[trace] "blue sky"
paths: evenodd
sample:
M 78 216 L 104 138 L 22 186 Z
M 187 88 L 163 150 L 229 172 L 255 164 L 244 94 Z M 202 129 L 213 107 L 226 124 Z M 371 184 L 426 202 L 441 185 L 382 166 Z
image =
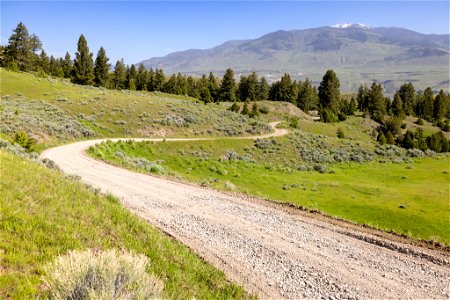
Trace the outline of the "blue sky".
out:
M 231 2 L 209 1 L 197 2 L 183 1 L 179 2 L 169 1 L 160 2 L 148 1 L 125 2 L 117 1 L 48 1 L 44 2 L 6 1 L 1 0 L 1 43 L 5 44 L 12 31 L 20 21 L 24 22 L 30 32 L 39 36 L 47 53 L 62 57 L 67 50 L 72 55 L 76 50 L 76 43 L 82 32 L 87 39 L 90 50 L 95 56 L 100 46 L 104 47 L 112 63 L 123 57 L 128 64 L 135 63 L 154 56 L 162 56 L 171 52 L 195 48 L 210 48 L 229 40 L 256 38 L 264 34 L 278 30 L 302 29 L 332 25 L 339 23 L 363 23 L 374 27 L 383 26 L 403 27 L 424 33 L 449 33 L 449 1 L 346 1 L 307 1 L 271 2 L 265 1 Z

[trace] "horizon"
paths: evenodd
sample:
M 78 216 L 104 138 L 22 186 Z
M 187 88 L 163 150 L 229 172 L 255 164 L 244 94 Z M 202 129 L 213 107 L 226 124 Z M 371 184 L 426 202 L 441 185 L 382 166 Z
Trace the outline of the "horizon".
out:
M 449 3 L 445 1 L 416 1 L 382 2 L 361 1 L 279 2 L 132 2 L 106 1 L 82 2 L 27 2 L 1 1 L 1 45 L 7 44 L 10 35 L 19 22 L 23 22 L 30 32 L 39 36 L 47 53 L 56 57 L 64 56 L 67 50 L 73 58 L 79 36 L 83 34 L 87 39 L 90 51 L 95 56 L 99 48 L 103 45 L 112 65 L 118 60 L 124 58 L 126 64 L 135 64 L 153 57 L 161 57 L 176 52 L 193 49 L 210 49 L 231 40 L 244 40 L 255 39 L 272 32 L 278 31 L 301 30 L 347 23 L 355 24 L 361 23 L 372 28 L 379 27 L 399 27 L 426 34 L 449 34 Z M 84 14 L 84 22 L 80 22 L 74 17 L 78 14 Z M 401 16 L 395 13 L 402 9 Z M 417 22 L 419 17 L 425 22 Z M 147 26 L 158 23 L 158 26 Z

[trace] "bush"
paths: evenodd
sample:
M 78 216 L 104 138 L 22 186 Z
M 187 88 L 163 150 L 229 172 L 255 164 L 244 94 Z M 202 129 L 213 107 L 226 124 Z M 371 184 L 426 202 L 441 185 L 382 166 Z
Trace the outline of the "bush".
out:
M 387 140 L 383 132 L 380 132 L 380 133 L 377 138 L 377 140 L 381 145 L 385 145 L 387 141 Z
M 416 122 L 417 125 L 422 126 L 424 125 L 424 120 L 422 118 L 418 118 Z
M 314 170 L 318 172 L 323 174 L 327 172 L 327 167 L 324 165 L 323 165 L 318 164 L 314 165 Z
M 337 122 L 338 118 L 332 111 L 328 109 L 323 109 L 325 110 L 321 110 L 320 115 L 320 120 L 325 123 L 333 123 Z
M 14 142 L 15 142 L 19 145 L 27 150 L 27 152 L 32 152 L 36 143 L 36 140 L 29 138 L 27 133 L 23 131 L 19 131 L 21 132 L 17 132 L 14 136 Z
M 345 134 L 342 128 L 338 128 L 337 133 L 337 137 L 341 139 L 345 138 Z
M 298 116 L 294 116 L 290 118 L 289 119 L 289 127 L 292 128 L 297 129 L 301 126 L 299 126 L 299 122 L 300 118 Z
M 148 258 L 143 255 L 134 255 L 128 252 L 119 252 L 112 250 L 95 252 L 92 250 L 81 251 L 71 251 L 65 255 L 57 257 L 55 261 L 44 268 L 47 275 L 43 278 L 49 289 L 50 298 L 59 299 L 138 299 L 160 298 L 163 288 L 163 284 L 153 276 L 146 273 L 148 262 Z
M 338 115 L 338 119 L 339 121 L 343 121 L 347 120 L 347 115 L 345 113 L 341 112 L 339 112 Z
M 267 106 L 263 106 L 259 108 L 259 112 L 263 114 L 268 114 L 269 112 L 269 108 Z

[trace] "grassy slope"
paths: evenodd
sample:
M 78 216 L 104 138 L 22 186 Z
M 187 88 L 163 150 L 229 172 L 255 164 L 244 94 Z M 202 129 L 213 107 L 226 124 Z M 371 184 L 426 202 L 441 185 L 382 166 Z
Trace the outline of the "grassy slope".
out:
M 143 253 L 151 259 L 150 272 L 154 273 L 164 281 L 165 286 L 164 293 L 168 298 L 244 298 L 248 297 L 242 288 L 228 282 L 222 273 L 200 259 L 181 244 L 166 236 L 126 210 L 113 197 L 97 195 L 80 183 L 65 179 L 57 172 L 45 168 L 7 153 L 0 151 L 1 172 L 0 183 L 0 278 L 0 298 L 29 299 L 37 295 L 46 296 L 42 284 L 43 266 L 58 255 L 73 249 L 96 248 L 125 248 L 138 253 Z
M 237 187 L 237 191 L 299 205 L 309 208 L 320 210 L 328 214 L 379 228 L 409 235 L 420 239 L 433 240 L 450 243 L 450 232 L 448 224 L 449 205 L 448 174 L 448 157 L 417 159 L 410 163 L 393 164 L 389 163 L 383 164 L 374 162 L 363 164 L 350 163 L 336 164 L 329 166 L 335 173 L 320 174 L 312 171 L 295 171 L 295 150 L 288 146 L 282 146 L 281 154 L 265 153 L 259 149 L 251 150 L 255 163 L 240 161 L 226 161 L 222 159 L 228 150 L 232 150 L 242 155 L 246 154 L 253 145 L 253 141 L 222 140 L 212 142 L 204 141 L 184 143 L 108 143 L 90 151 L 92 156 L 126 167 L 144 171 L 140 168 L 115 156 L 116 151 L 121 151 L 132 157 L 143 157 L 150 161 L 162 160 L 162 166 L 167 169 L 166 174 L 172 173 L 177 177 L 200 183 L 207 184 L 220 189 L 226 189 L 226 181 L 231 182 Z M 280 145 L 285 145 L 287 141 L 286 137 L 279 139 Z M 331 139 L 334 144 L 339 144 L 339 139 Z M 350 124 L 359 123 L 349 120 Z M 355 126 L 354 131 L 359 127 Z
M 254 128 L 263 132 L 267 132 L 267 128 L 256 128 L 262 124 L 255 124 L 255 120 L 226 110 L 230 106 L 211 104 L 205 105 L 192 98 L 161 93 L 110 90 L 86 86 L 73 85 L 66 80 L 49 78 L 40 78 L 31 74 L 13 72 L 0 68 L 0 77 L 1 81 L 0 92 L 3 102 L 8 102 L 9 105 L 3 105 L 12 110 L 8 113 L 13 115 L 15 110 L 29 112 L 29 118 L 34 117 L 30 111 L 19 107 L 20 101 L 14 101 L 18 99 L 29 102 L 37 100 L 61 109 L 86 127 L 96 132 L 98 137 L 149 136 L 202 136 L 249 135 L 248 129 Z M 23 123 L 23 127 L 28 130 L 45 131 L 46 127 L 44 123 L 37 124 Z M 261 116 L 260 121 L 267 124 L 268 116 Z M 0 111 L 0 116 L 4 117 L 5 112 Z M 12 115 L 11 122 L 16 121 Z M 50 141 L 52 133 L 48 133 Z

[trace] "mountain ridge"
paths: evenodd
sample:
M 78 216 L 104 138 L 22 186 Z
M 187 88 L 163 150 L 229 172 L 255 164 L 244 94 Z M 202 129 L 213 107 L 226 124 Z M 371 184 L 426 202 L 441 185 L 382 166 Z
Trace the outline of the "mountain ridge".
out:
M 450 39 L 448 34 L 423 34 L 408 29 L 395 27 L 370 27 L 358 24 L 354 25 L 345 24 L 344 29 L 328 26 L 298 30 L 280 30 L 268 33 L 256 39 L 230 40 L 210 49 L 192 49 L 171 53 L 163 57 L 156 57 L 140 62 L 149 68 L 161 68 L 170 73 L 180 73 L 197 76 L 211 72 L 221 75 L 230 66 L 238 76 L 254 71 L 272 81 L 277 80 L 284 72 L 289 73 L 297 79 L 311 78 L 316 84 L 327 69 L 335 69 L 341 79 L 343 91 L 354 91 L 360 83 L 375 81 L 382 82 L 388 92 L 395 89 L 403 82 L 409 81 L 416 82 L 422 89 L 422 83 L 435 89 L 443 88 L 448 89 L 448 68 Z

